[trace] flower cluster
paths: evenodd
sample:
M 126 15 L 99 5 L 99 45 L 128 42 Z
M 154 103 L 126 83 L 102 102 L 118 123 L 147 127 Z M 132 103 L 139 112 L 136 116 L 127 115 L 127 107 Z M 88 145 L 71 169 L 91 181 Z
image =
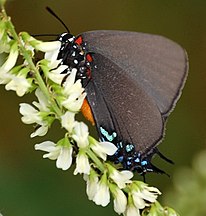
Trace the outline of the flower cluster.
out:
M 86 96 L 80 80 L 76 80 L 77 69 L 70 70 L 67 65 L 62 64 L 62 59 L 57 59 L 61 43 L 60 41 L 46 42 L 42 42 L 24 32 L 17 35 L 10 20 L 6 16 L 0 20 L 0 50 L 6 57 L 5 61 L 0 67 L 0 84 L 4 84 L 6 89 L 15 91 L 18 96 L 22 96 L 28 93 L 34 91 L 38 101 L 33 101 L 32 104 L 24 103 L 20 104 L 20 112 L 22 116 L 22 121 L 26 124 L 35 124 L 35 130 L 31 135 L 32 138 L 38 136 L 45 136 L 54 121 L 58 120 L 66 132 L 64 137 L 55 142 L 47 140 L 35 145 L 36 150 L 46 151 L 42 158 L 48 158 L 56 161 L 56 167 L 63 170 L 68 170 L 73 163 L 75 166 L 74 175 L 83 174 L 86 185 L 86 190 L 89 200 L 94 201 L 97 205 L 106 206 L 109 204 L 111 195 L 113 198 L 114 210 L 119 214 L 127 216 L 139 216 L 141 210 L 156 202 L 157 197 L 160 193 L 158 189 L 152 187 L 148 187 L 145 183 L 137 181 L 132 181 L 133 173 L 126 170 L 119 171 L 111 164 L 106 162 L 107 155 L 112 155 L 117 151 L 117 147 L 113 144 L 109 142 L 99 142 L 89 135 L 88 126 L 82 122 L 76 121 L 75 116 L 80 110 Z M 44 58 L 35 64 L 33 61 L 35 54 L 39 51 L 45 53 Z

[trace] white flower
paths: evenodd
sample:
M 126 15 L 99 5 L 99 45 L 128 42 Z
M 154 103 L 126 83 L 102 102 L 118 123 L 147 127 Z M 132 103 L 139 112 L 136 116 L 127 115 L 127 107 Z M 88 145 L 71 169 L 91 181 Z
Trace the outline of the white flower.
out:
M 153 203 L 155 202 L 157 198 L 161 193 L 157 188 L 153 187 L 148 187 L 147 184 L 146 184 L 142 182 L 134 181 L 131 187 L 132 188 L 131 193 L 133 200 L 133 202 L 136 207 L 136 208 L 141 209 L 146 208 L 144 207 L 149 205 L 148 204 L 147 202 Z
M 133 181 L 129 180 L 133 177 L 133 173 L 132 172 L 127 170 L 119 171 L 117 170 L 112 166 L 108 164 L 107 165 L 109 172 L 109 177 L 117 184 L 120 189 L 124 188 L 124 186 L 125 188 L 127 183 L 131 183 Z
M 18 76 L 12 76 L 11 79 L 5 87 L 6 90 L 11 90 L 16 91 L 16 94 L 21 97 L 22 96 L 26 94 L 31 86 L 31 82 L 24 76 L 20 74 L 16 75 Z
M 72 131 L 74 127 L 75 123 L 75 119 L 74 116 L 75 118 L 75 113 L 67 111 L 64 115 L 61 116 L 61 121 L 62 127 L 63 127 L 70 133 L 72 133 Z
M 113 194 L 114 198 L 114 208 L 115 212 L 117 212 L 119 214 L 124 213 L 126 209 L 127 203 L 127 198 L 126 196 L 120 188 L 115 185 L 111 185 L 113 186 L 110 186 L 112 194 Z
M 72 136 L 75 141 L 76 141 L 79 148 L 84 148 L 88 146 L 89 145 L 88 136 L 89 134 L 87 125 L 82 122 L 75 122 L 74 130 L 74 134 Z
M 90 167 L 89 160 L 87 156 L 85 151 L 79 150 L 79 152 L 76 158 L 76 169 L 74 171 L 74 175 L 77 175 L 78 173 L 83 174 L 81 173 L 86 174 L 88 175 L 90 172 Z
M 38 111 L 32 106 L 26 103 L 21 103 L 20 106 L 20 111 L 19 109 L 20 113 L 24 116 L 21 117 L 22 122 L 26 123 L 24 124 L 40 123 L 41 123 L 42 120 L 40 116 Z
M 52 51 L 54 56 L 55 54 L 56 60 L 59 52 L 59 50 L 61 46 L 61 42 L 59 41 L 44 42 L 34 39 L 35 40 L 38 42 L 35 44 L 35 48 L 38 50 L 43 51 L 41 52 L 46 52 L 48 53 L 46 57 L 48 58 L 49 54 L 51 59 L 51 55 Z
M 48 107 L 49 106 L 48 102 L 43 94 L 40 89 L 37 89 L 35 93 L 36 97 L 37 96 L 39 103 L 35 101 L 33 102 L 32 102 L 35 107 L 39 109 L 38 110 L 34 108 L 34 107 L 30 105 L 25 103 L 21 103 L 20 106 L 20 113 L 24 116 L 20 119 L 26 124 L 38 123 L 36 124 L 44 125 L 44 122 L 41 114 L 42 112 L 45 116 L 45 113 L 50 111 Z
M 64 77 L 65 77 L 65 73 L 61 73 L 69 68 L 68 67 L 67 65 L 61 65 L 59 66 L 55 69 L 49 71 L 48 75 L 49 79 L 50 79 L 54 82 L 60 85 L 61 84 Z
M 71 145 L 67 142 L 67 145 L 60 145 L 58 141 L 58 145 L 51 141 L 46 141 L 35 145 L 35 150 L 40 150 L 48 152 L 48 153 L 43 155 L 43 158 L 48 158 L 52 160 L 57 160 L 56 163 L 57 168 L 64 170 L 65 170 L 69 169 L 72 163 L 72 154 L 73 150 Z M 65 142 L 65 140 L 66 138 L 63 139 L 59 141 L 62 142 L 66 143 Z
M 37 123 L 38 125 L 36 128 L 35 132 L 31 134 L 31 137 L 40 136 L 44 136 L 47 132 L 49 127 L 53 121 L 54 119 L 54 117 L 50 115 L 50 109 L 49 104 L 46 98 L 43 93 L 40 89 L 37 89 L 35 93 L 37 97 L 39 102 L 34 101 L 32 103 L 36 108 L 30 105 L 25 103 L 21 103 L 20 106 L 20 113 L 23 115 L 21 119 L 26 124 L 30 124 Z
M 131 204 L 127 206 L 126 211 L 122 214 L 125 216 L 140 216 L 139 208 L 138 210 L 134 205 Z
M 98 189 L 94 197 L 93 201 L 98 205 L 100 205 L 104 207 L 107 206 L 110 201 L 110 195 L 109 188 L 108 186 L 106 172 L 102 177 L 98 184 Z
M 97 173 L 92 169 L 91 168 L 90 173 L 91 174 L 87 175 L 85 173 L 84 178 L 86 181 L 86 192 L 88 196 L 89 200 L 93 200 L 96 193 L 97 193 L 98 189 L 98 185 L 99 179 Z
M 2 71 L 1 73 L 0 71 L 0 84 L 6 84 L 9 83 L 13 78 L 15 76 L 10 73 Z
M 9 72 L 15 65 L 18 57 L 19 51 L 18 53 L 18 49 L 17 42 L 16 42 L 12 44 L 11 49 L 9 55 L 7 59 L 4 63 L 0 68 L 0 74 Z
M 40 89 L 41 88 L 37 88 L 35 92 L 35 94 L 38 99 L 39 103 L 35 101 L 32 102 L 33 105 L 37 107 L 40 111 L 47 112 L 50 110 L 49 107 L 50 106 L 47 99 L 43 93 Z
M 71 74 L 69 75 L 67 79 L 63 85 L 64 87 L 64 91 L 65 95 L 68 95 L 68 92 L 71 91 L 72 88 L 75 82 L 76 74 L 77 70 L 72 70 Z
M 38 136 L 43 136 L 47 133 L 49 128 L 47 124 L 47 123 L 42 122 L 38 125 L 40 126 L 29 136 L 32 138 Z
M 108 155 L 112 155 L 117 151 L 117 147 L 112 143 L 108 142 L 96 142 L 91 145 L 91 149 L 101 158 L 105 161 L 107 156 Z
M 79 111 L 83 103 L 83 101 L 86 95 L 87 94 L 82 92 L 84 92 L 84 88 L 82 88 L 81 80 L 77 80 L 75 83 L 76 72 L 78 71 L 76 69 L 72 69 L 71 73 L 67 78 L 63 86 L 64 86 L 63 94 L 65 95 L 65 99 L 62 101 L 62 105 L 69 110 L 75 112 Z

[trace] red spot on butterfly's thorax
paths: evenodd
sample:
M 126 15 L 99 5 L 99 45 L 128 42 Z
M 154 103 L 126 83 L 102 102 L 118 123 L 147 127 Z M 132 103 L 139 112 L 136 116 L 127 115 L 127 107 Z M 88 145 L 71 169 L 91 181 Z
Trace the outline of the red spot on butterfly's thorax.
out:
M 88 62 L 92 62 L 93 60 L 92 56 L 90 55 L 92 54 L 87 53 L 86 55 L 86 59 Z
M 75 43 L 79 45 L 81 45 L 83 41 L 82 36 L 78 36 L 75 40 Z

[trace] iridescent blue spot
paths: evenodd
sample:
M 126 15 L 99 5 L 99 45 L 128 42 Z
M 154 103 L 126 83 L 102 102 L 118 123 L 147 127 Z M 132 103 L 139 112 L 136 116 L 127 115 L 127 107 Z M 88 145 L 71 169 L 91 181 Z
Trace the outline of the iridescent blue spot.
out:
M 119 156 L 121 157 L 118 157 L 118 160 L 120 163 L 123 162 L 123 156 Z
M 127 161 L 127 164 L 128 166 L 132 164 L 131 163 L 130 161 Z
M 143 166 L 147 165 L 147 161 L 145 160 L 141 162 L 142 167 Z
M 107 132 L 109 131 L 107 131 L 102 127 L 100 127 L 100 131 L 103 136 L 109 141 L 112 142 L 117 135 L 116 131 L 115 133 L 114 131 L 111 135 Z
M 134 148 L 135 147 L 131 144 L 127 144 L 126 147 L 126 152 L 131 152 Z
M 140 161 L 139 157 L 138 159 L 137 157 L 134 161 L 137 163 L 141 162 Z

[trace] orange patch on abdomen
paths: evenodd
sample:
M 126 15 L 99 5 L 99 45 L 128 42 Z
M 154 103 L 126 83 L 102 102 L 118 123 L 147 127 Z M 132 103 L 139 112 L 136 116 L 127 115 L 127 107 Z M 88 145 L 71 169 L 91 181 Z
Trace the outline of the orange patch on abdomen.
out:
M 85 118 L 91 122 L 93 126 L 94 124 L 95 126 L 95 123 L 91 109 L 87 100 L 88 99 L 84 99 L 81 109 L 81 111 Z

